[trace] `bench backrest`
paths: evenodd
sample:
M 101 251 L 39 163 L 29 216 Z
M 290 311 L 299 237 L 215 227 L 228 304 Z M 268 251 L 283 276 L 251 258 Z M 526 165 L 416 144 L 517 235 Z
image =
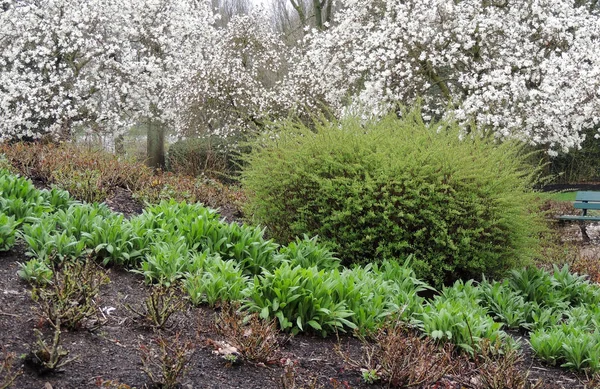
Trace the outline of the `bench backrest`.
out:
M 577 209 L 583 209 L 600 210 L 600 192 L 588 191 L 580 191 L 576 193 L 576 199 L 573 205 Z

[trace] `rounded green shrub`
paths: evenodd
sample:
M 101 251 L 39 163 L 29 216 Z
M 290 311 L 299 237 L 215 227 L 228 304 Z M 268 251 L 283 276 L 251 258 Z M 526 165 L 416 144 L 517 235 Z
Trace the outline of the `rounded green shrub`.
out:
M 246 214 L 267 228 L 268 233 L 280 243 L 287 243 L 304 234 L 316 235 L 334 251 L 345 264 L 377 262 L 386 259 L 402 260 L 413 253 L 412 263 L 419 276 L 439 285 L 460 278 L 479 278 L 482 273 L 492 276 L 516 265 L 521 265 L 534 255 L 539 245 L 537 237 L 545 228 L 542 216 L 536 212 L 537 202 L 531 187 L 537 174 L 536 169 L 527 164 L 523 146 L 516 142 L 497 143 L 482 136 L 464 136 L 457 124 L 446 122 L 425 125 L 418 110 L 413 110 L 400 119 L 390 116 L 377 121 L 362 122 L 355 119 L 318 123 L 312 128 L 293 122 L 283 122 L 272 132 L 260 139 L 249 156 L 241 178 L 248 197 Z

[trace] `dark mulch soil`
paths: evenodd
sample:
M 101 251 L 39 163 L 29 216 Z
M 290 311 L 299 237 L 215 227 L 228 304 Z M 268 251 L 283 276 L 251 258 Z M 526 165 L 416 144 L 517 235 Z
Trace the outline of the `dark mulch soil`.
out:
M 196 347 L 188 373 L 182 381 L 182 388 L 257 388 L 282 388 L 282 377 L 284 373 L 284 361 L 293 363 L 297 388 L 377 388 L 382 386 L 364 384 L 360 372 L 345 365 L 342 357 L 334 351 L 338 341 L 354 360 L 360 360 L 360 341 L 349 336 L 339 339 L 304 335 L 289 338 L 282 346 L 276 363 L 267 366 L 246 362 L 230 367 L 223 358 L 215 354 L 210 340 L 220 340 L 213 327 L 215 311 L 211 309 L 188 307 L 173 317 L 174 327 L 166 332 L 167 337 L 178 331 L 184 339 L 192 340 Z M 62 344 L 76 360 L 64 367 L 64 372 L 41 375 L 17 359 L 24 372 L 12 386 L 21 389 L 73 389 L 98 387 L 99 382 L 110 380 L 139 388 L 150 387 L 148 378 L 141 370 L 140 345 L 150 345 L 155 336 L 152 330 L 142 326 L 124 305 L 140 306 L 148 294 L 148 287 L 144 284 L 141 276 L 121 269 L 111 269 L 107 271 L 111 282 L 102 287 L 98 305 L 102 308 L 115 308 L 107 311 L 107 324 L 95 331 L 81 330 L 63 333 Z M 31 288 L 17 277 L 18 263 L 26 260 L 22 248 L 18 247 L 7 253 L 0 253 L 0 351 L 26 355 L 35 341 L 33 329 L 40 326 L 35 304 L 31 298 Z M 586 388 L 583 378 L 556 368 L 546 366 L 537 361 L 525 341 L 523 369 L 529 369 L 531 380 L 543 380 L 542 388 Z M 115 210 L 131 215 L 139 213 L 143 206 L 125 190 L 115 193 L 106 203 Z M 436 388 L 458 388 L 465 387 L 446 377 Z

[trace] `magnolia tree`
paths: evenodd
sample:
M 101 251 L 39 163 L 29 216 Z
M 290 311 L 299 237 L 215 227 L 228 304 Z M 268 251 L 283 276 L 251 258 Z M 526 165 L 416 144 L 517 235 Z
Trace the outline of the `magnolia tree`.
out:
M 182 103 L 179 97 L 181 91 L 186 91 L 194 74 L 212 62 L 212 55 L 219 40 L 214 26 L 215 18 L 210 7 L 210 2 L 191 0 L 123 0 L 123 6 L 117 18 L 116 27 L 125 44 L 123 60 L 126 75 L 131 82 L 127 91 L 127 112 L 132 113 L 135 120 L 146 125 L 148 133 L 147 140 L 149 164 L 156 167 L 164 165 L 164 148 L 165 128 L 177 126 Z
M 135 123 L 147 122 L 161 126 L 174 120 L 178 106 L 174 99 L 175 93 L 210 56 L 209 51 L 216 39 L 213 26 L 214 19 L 209 3 L 192 0 L 91 0 L 83 2 L 72 0 L 25 1 L 5 2 L 0 15 L 0 139 L 36 138 L 46 133 L 68 139 L 74 129 L 79 129 L 119 133 Z
M 324 103 L 339 115 L 352 111 L 368 114 L 380 114 L 420 100 L 426 116 L 435 117 L 449 116 L 458 119 L 468 128 L 493 132 L 498 137 L 516 137 L 547 148 L 551 154 L 579 146 L 583 139 L 582 130 L 598 124 L 600 113 L 600 20 L 593 7 L 577 7 L 573 2 L 562 0 L 509 1 L 505 0 L 381 0 L 343 0 L 334 26 L 325 32 L 314 31 L 306 37 L 306 53 L 288 77 L 286 90 L 293 96 L 304 96 L 306 105 L 318 107 Z
M 179 121 L 177 128 L 181 129 L 181 134 L 187 136 L 207 134 L 225 137 L 243 135 L 260 131 L 266 120 L 286 115 L 293 105 L 293 100 L 285 98 L 280 81 L 290 65 L 291 50 L 284 44 L 280 35 L 274 32 L 264 11 L 255 9 L 249 15 L 234 15 L 225 27 L 217 29 L 218 39 L 214 43 L 208 59 L 204 65 L 195 67 L 193 76 L 187 80 L 185 88 L 181 88 L 177 98 L 180 104 Z
M 121 113 L 123 106 L 122 89 L 127 87 L 128 82 L 122 69 L 122 40 L 113 30 L 113 17 L 119 13 L 119 4 L 115 1 L 88 1 L 63 0 L 59 1 L 17 1 L 5 3 L 0 15 L 0 140 L 16 138 L 36 138 L 47 132 L 67 138 L 74 126 L 87 126 L 98 128 L 112 128 L 122 126 L 124 118 Z

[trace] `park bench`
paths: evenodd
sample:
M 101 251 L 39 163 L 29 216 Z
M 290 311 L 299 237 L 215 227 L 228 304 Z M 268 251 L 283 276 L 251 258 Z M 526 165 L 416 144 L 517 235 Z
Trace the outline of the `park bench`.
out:
M 585 226 L 585 222 L 600 222 L 600 216 L 588 215 L 588 210 L 600 210 L 600 192 L 590 191 L 578 191 L 576 194 L 576 199 L 573 204 L 574 208 L 583 210 L 582 211 L 581 215 L 562 215 L 557 217 L 558 220 L 563 221 L 577 221 L 582 231 L 582 237 L 585 242 L 590 241 Z

